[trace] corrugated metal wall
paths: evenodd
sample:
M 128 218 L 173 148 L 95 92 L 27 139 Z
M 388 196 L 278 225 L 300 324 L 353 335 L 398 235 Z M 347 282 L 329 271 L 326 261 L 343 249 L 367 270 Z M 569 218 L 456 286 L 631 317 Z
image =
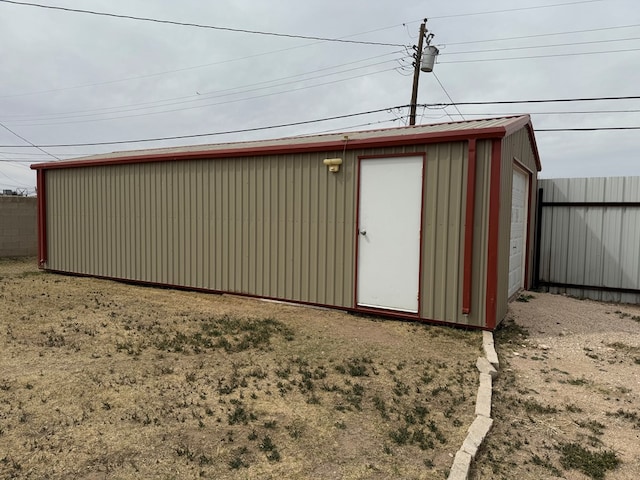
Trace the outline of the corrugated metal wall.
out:
M 506 316 L 508 305 L 509 261 L 510 239 L 511 230 L 513 167 L 515 159 L 532 172 L 532 179 L 530 195 L 530 214 L 528 229 L 528 233 L 530 249 L 527 260 L 529 277 L 527 282 L 531 282 L 535 237 L 535 221 L 537 198 L 537 168 L 534 154 L 527 129 L 522 129 L 503 139 L 501 157 L 500 208 L 499 233 L 498 278 L 497 305 L 497 323 Z
M 47 171 L 49 254 L 47 268 L 58 270 L 173 285 L 202 288 L 350 307 L 352 301 L 355 210 L 354 181 L 354 162 L 346 162 L 340 175 L 330 175 L 322 163 L 323 153 L 302 156 L 273 156 L 227 160 L 166 162 Z
M 472 301 L 471 312 L 469 316 L 469 324 L 484 326 L 486 322 L 486 304 L 488 256 L 489 211 L 492 141 L 478 141 L 477 147 L 476 190 L 474 222 L 474 238 L 472 266 L 472 286 L 471 297 Z
M 540 275 L 542 281 L 556 283 L 634 289 L 640 290 L 640 207 L 607 207 L 543 206 L 541 246 Z M 540 181 L 540 187 L 544 189 L 543 202 L 640 202 L 640 177 L 610 177 L 598 178 L 547 179 Z M 640 295 L 582 289 L 570 289 L 550 287 L 550 291 L 598 300 L 628 303 L 640 303 Z
M 354 307 L 355 243 L 358 156 L 426 152 L 421 310 L 423 318 L 482 326 L 485 318 L 486 268 L 491 141 L 479 141 L 477 147 L 477 166 L 471 316 L 461 315 L 464 229 L 468 142 L 349 151 L 270 156 L 212 160 L 174 161 L 47 170 L 46 174 L 47 190 L 48 269 L 146 282 L 232 292 L 342 307 Z M 338 174 L 330 174 L 321 160 L 342 155 L 345 160 Z
M 467 149 L 464 143 L 448 144 L 431 145 L 427 152 L 425 174 L 425 199 L 423 206 L 422 312 L 425 317 L 457 322 L 460 300 L 461 260 L 460 253 L 462 249 L 464 216 L 464 195 Z

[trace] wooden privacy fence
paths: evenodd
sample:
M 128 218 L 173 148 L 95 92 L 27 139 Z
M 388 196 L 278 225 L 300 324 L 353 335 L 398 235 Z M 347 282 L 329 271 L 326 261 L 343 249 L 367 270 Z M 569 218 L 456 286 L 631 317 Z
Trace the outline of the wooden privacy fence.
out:
M 640 177 L 609 177 L 597 178 L 546 179 L 539 181 L 538 221 L 536 262 L 534 276 L 534 285 L 554 293 L 562 293 L 604 301 L 627 303 L 640 303 Z

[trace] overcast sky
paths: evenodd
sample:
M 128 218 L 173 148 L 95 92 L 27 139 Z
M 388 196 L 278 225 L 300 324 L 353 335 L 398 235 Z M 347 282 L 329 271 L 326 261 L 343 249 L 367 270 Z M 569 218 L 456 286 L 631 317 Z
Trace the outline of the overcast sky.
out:
M 411 91 L 410 46 L 416 43 L 421 19 L 428 18 L 427 27 L 441 52 L 433 74 L 421 74 L 418 104 L 451 103 L 445 90 L 454 102 L 521 100 L 640 95 L 640 3 L 636 0 L 545 0 L 439 1 L 325 0 L 321 2 L 237 0 L 127 0 L 32 0 L 40 4 L 230 28 L 388 44 L 378 45 L 323 41 L 225 31 L 84 14 L 0 2 L 0 123 L 35 145 L 94 143 L 222 132 L 283 124 L 384 109 L 378 113 L 289 127 L 167 141 L 99 146 L 41 147 L 61 159 L 120 150 L 272 138 L 311 133 L 401 126 L 407 123 L 407 109 L 391 108 L 409 103 Z M 595 176 L 640 175 L 639 131 L 547 132 L 537 130 L 563 128 L 640 126 L 640 100 L 418 108 L 418 123 L 435 123 L 476 118 L 531 112 L 545 178 Z M 55 160 L 34 147 L 12 148 L 29 144 L 0 126 L 0 188 L 35 190 L 35 176 L 28 163 Z

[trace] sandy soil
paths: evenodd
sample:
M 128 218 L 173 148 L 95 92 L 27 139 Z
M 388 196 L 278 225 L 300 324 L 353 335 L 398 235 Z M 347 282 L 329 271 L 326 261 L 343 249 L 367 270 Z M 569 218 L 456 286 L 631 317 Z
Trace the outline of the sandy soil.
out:
M 136 479 L 140 478 L 293 479 L 443 479 L 473 419 L 478 377 L 474 362 L 481 351 L 481 333 L 380 319 L 237 297 L 141 287 L 103 280 L 38 272 L 34 261 L 0 261 L 0 478 L 41 479 Z
M 511 303 L 505 329 L 496 333 L 496 341 L 501 363 L 501 376 L 495 383 L 494 411 L 496 426 L 479 457 L 471 479 L 504 478 L 534 479 L 551 478 L 583 479 L 591 477 L 578 469 L 563 467 L 557 445 L 575 442 L 594 452 L 614 451 L 622 462 L 617 469 L 605 471 L 605 479 L 640 479 L 640 306 L 613 305 L 549 294 L 533 293 L 529 301 Z

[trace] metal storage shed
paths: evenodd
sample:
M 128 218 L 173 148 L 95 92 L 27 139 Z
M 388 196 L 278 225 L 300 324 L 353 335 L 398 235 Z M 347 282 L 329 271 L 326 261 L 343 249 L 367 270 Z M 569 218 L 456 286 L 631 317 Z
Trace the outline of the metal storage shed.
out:
M 492 329 L 505 317 L 509 298 L 531 281 L 539 156 L 529 115 L 501 118 L 260 141 L 111 153 L 67 161 L 37 164 L 39 252 L 41 269 L 213 292 L 224 292 L 417 319 Z

